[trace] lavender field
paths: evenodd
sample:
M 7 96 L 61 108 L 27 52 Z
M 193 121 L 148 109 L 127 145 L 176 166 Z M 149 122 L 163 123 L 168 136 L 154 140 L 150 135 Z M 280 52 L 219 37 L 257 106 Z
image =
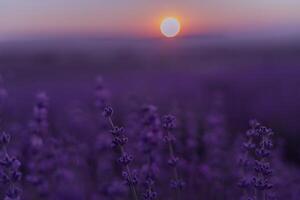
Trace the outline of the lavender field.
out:
M 175 40 L 145 39 L 117 39 L 75 38 L 22 40 L 0 42 L 0 132 L 0 199 L 10 200 L 170 200 L 298 200 L 300 196 L 300 88 L 300 40 L 265 40 L 257 41 L 218 37 L 208 38 L 189 37 Z

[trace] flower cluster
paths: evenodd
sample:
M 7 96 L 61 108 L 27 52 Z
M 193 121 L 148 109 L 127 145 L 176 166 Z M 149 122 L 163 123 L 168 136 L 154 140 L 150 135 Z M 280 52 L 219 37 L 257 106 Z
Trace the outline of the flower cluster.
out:
M 239 163 L 242 168 L 243 175 L 238 185 L 243 188 L 245 192 L 244 198 L 257 198 L 262 197 L 266 199 L 268 195 L 268 191 L 272 188 L 271 177 L 273 172 L 270 161 L 271 151 L 274 145 L 272 140 L 273 132 L 270 128 L 265 127 L 255 120 L 251 120 L 249 124 L 251 128 L 246 132 L 246 136 L 247 140 L 243 144 L 243 151 L 244 153 L 239 160 Z
M 17 186 L 21 179 L 21 175 L 20 168 L 21 164 L 19 160 L 14 157 L 10 156 L 7 151 L 7 145 L 9 144 L 10 140 L 10 135 L 9 135 L 4 132 L 3 131 L 0 135 L 0 149 L 1 147 L 0 156 L 0 177 L 1 185 L 5 187 L 6 191 L 4 200 L 20 200 L 21 193 L 21 189 Z
M 33 109 L 33 114 L 34 120 L 32 125 L 34 126 L 34 130 L 37 135 L 46 135 L 48 131 L 48 97 L 45 92 L 41 92 L 36 95 L 36 103 Z
M 51 108 L 46 93 L 37 93 L 29 128 L 25 125 L 27 113 L 18 115 L 18 111 L 33 110 L 25 108 L 20 109 L 12 104 L 16 101 L 10 98 L 18 94 L 14 90 L 4 103 L 1 98 L 6 97 L 0 77 L 0 119 L 1 127 L 17 139 L 10 143 L 10 135 L 0 131 L 0 199 L 9 200 L 30 199 L 56 200 L 61 199 L 86 200 L 181 200 L 186 199 L 190 200 L 207 199 L 275 200 L 280 199 L 298 200 L 300 193 L 300 171 L 296 164 L 284 163 L 283 154 L 297 155 L 293 148 L 286 152 L 280 140 L 276 144 L 277 150 L 273 153 L 273 131 L 254 120 L 250 121 L 250 128 L 242 136 L 234 134 L 239 128 L 238 120 L 230 123 L 230 119 L 237 119 L 228 111 L 232 103 L 224 100 L 223 92 L 227 92 L 226 87 L 213 99 L 197 100 L 196 106 L 189 102 L 183 103 L 174 99 L 144 99 L 147 95 L 125 97 L 118 93 L 113 102 L 118 104 L 120 111 L 116 114 L 112 108 L 107 106 L 109 102 L 107 89 L 103 86 L 102 79 L 98 77 L 95 91 L 82 99 L 73 98 L 64 113 L 57 105 L 62 105 L 59 97 L 68 95 L 57 95 Z M 178 117 L 168 115 L 161 117 L 158 108 L 165 111 L 171 109 Z M 233 161 L 240 154 L 238 171 Z M 202 107 L 213 103 L 212 109 Z M 143 103 L 153 101 L 157 106 Z M 240 188 L 236 187 L 238 178 Z M 156 91 L 144 91 L 149 94 Z M 238 116 L 241 121 L 245 116 Z M 214 90 L 214 86 L 208 90 Z M 294 159 L 289 155 L 288 159 Z M 88 103 L 83 101 L 89 99 Z
M 27 172 L 26 175 L 26 181 L 34 187 L 35 191 L 40 198 L 50 198 L 51 194 L 50 190 L 52 180 L 57 171 L 58 171 L 57 164 L 59 162 L 58 158 L 60 149 L 60 145 L 57 139 L 55 139 L 49 134 L 48 119 L 49 101 L 48 96 L 44 93 L 38 93 L 36 96 L 36 102 L 34 106 L 33 113 L 33 121 L 31 124 L 29 133 L 30 135 L 30 142 L 25 156 L 28 160 L 25 166 Z
M 175 154 L 173 144 L 175 140 L 174 134 L 173 136 L 170 132 L 176 128 L 176 118 L 172 115 L 164 115 L 162 119 L 162 126 L 165 131 L 165 134 L 164 139 L 168 146 L 169 154 L 168 164 L 173 168 L 173 177 L 170 182 L 170 187 L 177 190 L 181 190 L 185 186 L 185 182 L 179 177 L 179 172 L 178 174 L 177 166 L 179 159 Z
M 120 156 L 118 160 L 124 170 L 123 169 L 122 175 L 124 179 L 129 186 L 131 190 L 132 195 L 135 200 L 139 199 L 138 198 L 135 186 L 137 185 L 137 174 L 136 172 L 131 170 L 129 166 L 133 159 L 133 156 L 127 152 L 126 152 L 125 148 L 125 144 L 126 144 L 128 140 L 126 136 L 125 135 L 125 131 L 123 127 L 119 127 L 114 125 L 112 118 L 113 114 L 113 109 L 108 106 L 104 108 L 103 112 L 103 116 L 108 119 L 109 123 L 110 123 L 111 127 L 110 133 L 112 134 L 112 146 L 118 149 L 120 153 Z
M 142 168 L 143 180 L 143 184 L 145 188 L 143 195 L 145 200 L 152 200 L 157 199 L 158 195 L 157 191 L 155 190 L 155 186 L 157 179 L 157 162 L 158 156 L 157 152 L 159 140 L 161 136 L 160 124 L 160 120 L 157 112 L 157 108 L 152 105 L 146 105 L 142 107 L 140 116 L 141 120 L 142 127 L 141 134 L 140 145 L 141 149 L 145 156 L 145 162 Z

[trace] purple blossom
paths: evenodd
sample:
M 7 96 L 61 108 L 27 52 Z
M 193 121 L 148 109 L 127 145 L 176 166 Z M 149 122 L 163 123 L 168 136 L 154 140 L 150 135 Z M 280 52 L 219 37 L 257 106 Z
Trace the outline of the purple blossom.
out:
M 172 115 L 165 115 L 162 119 L 162 126 L 165 130 L 170 131 L 172 131 L 175 127 L 176 129 L 176 118 Z
M 10 136 L 6 133 L 1 131 L 0 136 L 0 148 L 1 146 L 0 153 L 0 181 L 1 183 L 0 186 L 3 187 L 3 185 L 6 189 L 4 200 L 19 200 L 21 197 L 21 190 L 18 186 L 21 179 L 22 175 L 20 171 L 21 163 L 19 160 L 14 157 L 10 156 L 7 151 L 7 147 L 10 141 Z
M 246 132 L 246 141 L 243 145 L 244 156 L 239 162 L 243 172 L 243 176 L 238 184 L 246 191 L 247 196 L 243 197 L 254 198 L 259 198 L 260 195 L 265 199 L 268 195 L 269 191 L 273 186 L 271 179 L 273 172 L 270 161 L 269 156 L 271 155 L 271 151 L 273 147 L 273 143 L 271 137 L 274 134 L 271 129 L 261 125 L 260 123 L 255 120 L 251 120 L 249 123 L 251 128 Z
M 112 117 L 113 113 L 113 109 L 110 107 L 105 107 L 103 111 L 103 116 L 107 118 L 108 118 Z
M 158 198 L 158 194 L 156 190 L 157 179 L 158 174 L 156 168 L 158 160 L 158 147 L 159 141 L 161 137 L 160 122 L 156 107 L 152 105 L 144 105 L 141 110 L 140 116 L 141 118 L 141 131 L 140 142 L 139 144 L 145 158 L 142 170 L 143 182 L 144 189 L 143 196 L 144 200 L 153 200 Z
M 114 125 L 112 118 L 113 113 L 113 109 L 112 108 L 107 106 L 108 107 L 105 107 L 103 112 L 103 116 L 107 118 L 111 126 L 111 131 L 113 138 L 113 144 L 115 144 L 115 147 L 118 147 L 120 154 L 120 156 L 118 160 L 123 166 L 124 170 L 122 173 L 122 175 L 124 179 L 129 186 L 130 187 L 133 198 L 136 200 L 138 199 L 138 197 L 135 186 L 136 185 L 138 180 L 137 177 L 137 173 L 131 170 L 129 165 L 132 160 L 133 160 L 133 156 L 129 154 L 125 151 L 125 146 L 124 148 L 125 143 L 121 142 L 119 142 L 122 137 L 121 141 L 123 141 L 125 132 L 124 128 L 120 128 Z M 125 138 L 126 142 L 127 144 L 127 138 L 126 140 Z
M 175 129 L 176 127 L 176 122 L 175 124 L 176 118 L 172 115 L 164 115 L 162 119 L 162 127 L 164 128 L 165 132 L 165 136 L 166 140 L 165 141 L 168 147 L 169 156 L 168 163 L 170 165 L 171 165 L 173 173 L 173 176 L 170 181 L 170 186 L 171 188 L 176 190 L 177 191 L 176 198 L 180 198 L 179 197 L 178 191 L 183 189 L 185 185 L 185 183 L 180 177 L 178 172 L 177 163 L 179 159 L 175 154 L 174 147 L 174 140 L 175 136 L 172 135 L 171 131 Z

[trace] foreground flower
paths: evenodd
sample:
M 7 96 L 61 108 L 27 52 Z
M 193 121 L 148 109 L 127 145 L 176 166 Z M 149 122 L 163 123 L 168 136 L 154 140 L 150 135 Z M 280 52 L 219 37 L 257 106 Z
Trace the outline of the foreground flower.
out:
M 239 185 L 244 190 L 244 194 L 242 199 L 259 199 L 260 197 L 263 199 L 268 199 L 270 189 L 274 186 L 271 181 L 273 171 L 271 166 L 270 157 L 273 146 L 272 136 L 274 134 L 272 130 L 262 125 L 254 119 L 249 122 L 251 128 L 246 132 L 246 141 L 243 143 L 242 148 L 243 154 L 239 160 L 239 164 L 242 169 L 242 176 L 240 180 Z
M 125 129 L 122 127 L 115 126 L 112 119 L 113 113 L 113 109 L 110 107 L 105 107 L 103 112 L 103 116 L 108 119 L 109 122 L 111 126 L 111 128 L 110 132 L 112 136 L 112 145 L 113 147 L 118 149 L 120 153 L 120 157 L 119 157 L 118 161 L 123 169 L 122 175 L 124 179 L 128 185 L 131 191 L 134 200 L 138 200 L 138 196 L 136 191 L 137 179 L 137 174 L 136 172 L 131 170 L 130 165 L 133 159 L 133 157 L 131 154 L 127 153 L 125 149 L 125 145 L 128 141 L 128 139 L 125 135 Z
M 2 186 L 6 188 L 6 191 L 4 200 L 20 200 L 21 190 L 17 185 L 21 179 L 21 173 L 19 169 L 21 165 L 20 161 L 14 157 L 10 156 L 7 151 L 7 147 L 10 141 L 10 135 L 9 135 L 4 132 L 3 132 L 1 133 L 0 134 L 0 144 L 1 148 L 0 155 L 0 178 Z
M 162 119 L 162 126 L 164 130 L 165 134 L 164 136 L 164 140 L 168 146 L 169 156 L 168 163 L 173 170 L 173 176 L 171 180 L 170 181 L 170 187 L 176 190 L 177 192 L 176 197 L 177 199 L 179 195 L 178 192 L 184 188 L 185 184 L 185 183 L 180 177 L 177 168 L 177 166 L 179 159 L 175 154 L 174 147 L 173 147 L 175 139 L 175 136 L 171 133 L 176 127 L 176 118 L 172 115 L 165 115 Z

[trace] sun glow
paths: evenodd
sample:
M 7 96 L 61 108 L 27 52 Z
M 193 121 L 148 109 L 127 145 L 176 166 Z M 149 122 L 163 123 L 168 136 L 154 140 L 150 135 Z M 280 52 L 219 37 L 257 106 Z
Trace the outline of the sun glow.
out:
M 173 17 L 168 17 L 164 19 L 163 19 L 160 25 L 160 29 L 162 34 L 165 36 L 170 38 L 173 37 L 177 36 L 180 31 L 181 27 L 179 20 Z

